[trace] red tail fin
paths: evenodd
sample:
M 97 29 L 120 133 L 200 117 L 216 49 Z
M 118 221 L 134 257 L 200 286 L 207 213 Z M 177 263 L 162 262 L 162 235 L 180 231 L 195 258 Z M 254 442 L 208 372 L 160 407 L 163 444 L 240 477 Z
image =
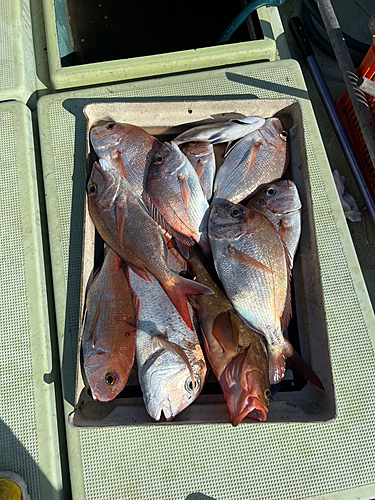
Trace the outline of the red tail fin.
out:
M 213 294 L 213 291 L 209 288 L 202 284 L 182 277 L 173 273 L 174 278 L 166 282 L 160 283 L 177 310 L 188 327 L 193 331 L 193 327 L 190 316 L 187 302 L 186 295 L 208 295 Z

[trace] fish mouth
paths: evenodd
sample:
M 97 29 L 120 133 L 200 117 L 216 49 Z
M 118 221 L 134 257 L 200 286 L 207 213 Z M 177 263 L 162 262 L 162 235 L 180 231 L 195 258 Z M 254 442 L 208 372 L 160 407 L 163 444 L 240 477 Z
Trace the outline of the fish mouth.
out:
M 246 416 L 254 421 L 266 421 L 268 410 L 268 405 L 262 402 L 259 395 L 262 390 L 262 386 L 261 379 L 265 376 L 268 382 L 268 374 L 261 375 L 256 369 L 251 371 L 243 367 L 247 354 L 248 348 L 232 358 L 223 371 L 219 380 L 231 417 L 230 422 L 235 428 Z
M 169 399 L 164 399 L 159 405 L 156 411 L 154 418 L 155 420 L 159 421 L 163 413 L 166 420 L 169 421 L 174 417 L 171 402 Z
M 253 396 L 246 396 L 246 399 L 243 401 L 239 401 L 236 408 L 230 409 L 231 415 L 231 424 L 235 427 L 246 417 L 254 421 L 258 421 L 262 422 L 266 421 L 267 417 L 268 410 L 257 397 Z

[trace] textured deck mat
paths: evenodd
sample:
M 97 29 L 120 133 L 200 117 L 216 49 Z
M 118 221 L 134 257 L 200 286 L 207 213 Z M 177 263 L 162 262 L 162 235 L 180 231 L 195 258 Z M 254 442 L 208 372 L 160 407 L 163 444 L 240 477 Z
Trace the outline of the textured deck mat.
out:
M 1 0 L 0 7 L 0 101 L 16 99 L 25 104 L 36 89 L 36 81 L 34 61 L 31 20 L 30 5 L 28 0 Z
M 58 328 L 66 410 L 71 412 L 74 393 L 74 375 L 78 322 L 85 159 L 86 125 L 82 110 L 86 103 L 108 100 L 180 100 L 234 98 L 269 98 L 292 97 L 299 99 L 304 115 L 305 136 L 312 187 L 313 202 L 338 412 L 337 419 L 330 423 L 241 425 L 235 429 L 228 425 L 182 426 L 95 429 L 78 431 L 68 428 L 68 443 L 73 493 L 75 499 L 190 500 L 298 499 L 319 496 L 335 498 L 375 497 L 375 399 L 374 316 L 344 217 L 342 213 L 323 146 L 298 64 L 293 61 L 278 61 L 213 71 L 47 96 L 41 99 L 38 106 Z
M 18 474 L 26 481 L 32 500 L 50 500 L 63 498 L 61 465 L 57 426 L 54 384 L 45 382 L 44 377 L 51 379 L 52 363 L 50 331 L 48 319 L 47 301 L 36 177 L 33 140 L 30 111 L 23 103 L 13 102 L 0 103 L 0 182 L 1 186 L 0 209 L 0 253 L 1 257 L 0 278 L 0 471 L 12 471 Z

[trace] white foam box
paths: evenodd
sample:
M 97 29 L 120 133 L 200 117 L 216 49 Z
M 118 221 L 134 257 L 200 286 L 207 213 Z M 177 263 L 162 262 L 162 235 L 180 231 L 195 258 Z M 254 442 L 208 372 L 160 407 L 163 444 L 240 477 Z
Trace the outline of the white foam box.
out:
M 291 161 L 284 178 L 292 179 L 297 186 L 302 204 L 302 229 L 300 243 L 295 257 L 292 277 L 293 319 L 288 331 L 291 342 L 318 375 L 324 386 L 325 393 L 288 369 L 275 402 L 271 400 L 266 424 L 244 419 L 241 424 L 265 425 L 269 422 L 320 422 L 333 420 L 336 415 L 336 408 L 319 263 L 315 228 L 312 207 L 309 170 L 307 162 L 302 114 L 299 102 L 293 99 L 254 99 L 249 100 L 222 100 L 182 102 L 157 102 L 97 103 L 89 104 L 83 109 L 87 119 L 87 178 L 96 156 L 89 141 L 89 132 L 92 126 L 111 121 L 130 123 L 141 127 L 163 140 L 170 140 L 182 131 L 198 124 L 227 120 L 234 117 L 255 115 L 266 117 L 277 116 L 289 134 Z M 79 331 L 75 402 L 75 409 L 69 416 L 70 425 L 77 428 L 91 427 L 228 423 L 230 416 L 221 389 L 212 375 L 202 392 L 195 401 L 172 421 L 155 422 L 148 414 L 144 405 L 135 366 L 132 371 L 126 388 L 112 402 L 102 403 L 92 398 L 83 369 L 81 349 L 81 331 Z M 99 239 L 89 215 L 86 198 L 85 204 L 80 309 L 80 324 L 82 324 L 87 281 L 94 268 Z

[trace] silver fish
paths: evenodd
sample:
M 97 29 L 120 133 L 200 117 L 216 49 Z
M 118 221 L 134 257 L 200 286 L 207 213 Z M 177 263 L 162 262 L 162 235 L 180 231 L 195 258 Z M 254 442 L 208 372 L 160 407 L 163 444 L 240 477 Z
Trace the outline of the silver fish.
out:
M 148 412 L 152 418 L 159 421 L 163 413 L 166 420 L 171 420 L 194 401 L 202 390 L 206 375 L 207 368 L 201 347 L 195 330 L 189 329 L 176 310 L 156 279 L 152 277 L 150 282 L 146 282 L 130 270 L 130 281 L 139 298 L 140 302 L 136 348 L 139 381 L 143 394 L 144 403 Z M 189 304 L 189 313 L 193 323 L 193 310 Z M 174 260 L 167 258 L 170 264 Z M 174 261 L 175 266 L 178 267 L 178 262 Z
M 152 203 L 149 205 L 151 215 L 166 229 L 170 231 L 180 242 L 191 247 L 195 242 L 200 244 L 206 254 L 210 252 L 207 234 L 207 223 L 209 206 L 202 190 L 197 174 L 189 161 L 174 142 L 170 143 L 164 143 L 159 152 L 155 157 L 149 168 L 147 180 L 147 187 L 148 195 Z
M 232 141 L 236 140 L 263 126 L 265 122 L 265 118 L 256 116 L 249 116 L 234 119 L 224 122 L 218 122 L 206 124 L 194 127 L 184 132 L 175 138 L 174 141 L 177 144 L 181 144 L 185 142 L 196 141 L 208 142 L 212 144 L 215 144 Z
M 266 186 L 247 203 L 247 208 L 264 214 L 272 223 L 277 230 L 287 249 L 292 263 L 295 255 L 299 240 L 301 231 L 301 209 L 302 207 L 297 188 L 293 181 L 289 180 L 283 180 Z
M 191 142 L 185 143 L 180 146 L 181 151 L 184 153 L 197 173 L 201 186 L 207 200 L 209 201 L 212 197 L 214 178 L 216 171 L 216 163 L 214 149 L 213 145 L 207 142 L 199 142 L 193 141 Z
M 241 205 L 226 202 L 212 206 L 208 230 L 215 266 L 229 299 L 238 313 L 246 323 L 264 336 L 268 343 L 270 384 L 278 384 L 284 376 L 286 357 L 301 372 L 306 379 L 323 389 L 322 383 L 313 371 L 302 359 L 283 335 L 283 323 L 290 315 L 291 308 L 290 295 L 291 264 L 285 251 L 285 246 L 273 224 L 262 214 L 253 211 Z
M 260 186 L 277 180 L 284 174 L 289 162 L 289 154 L 288 133 L 284 131 L 280 120 L 276 118 L 269 118 L 261 128 L 245 136 L 230 149 L 223 164 L 220 168 L 215 178 L 213 203 L 219 203 L 225 200 L 237 203 L 247 198 Z

